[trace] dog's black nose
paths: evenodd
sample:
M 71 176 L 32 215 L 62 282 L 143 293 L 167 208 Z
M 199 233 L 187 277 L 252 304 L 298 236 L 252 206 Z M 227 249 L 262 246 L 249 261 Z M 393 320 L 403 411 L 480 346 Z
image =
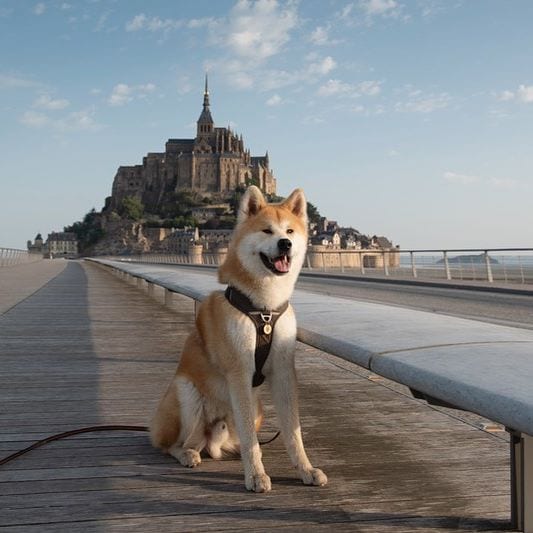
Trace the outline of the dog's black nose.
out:
M 278 242 L 278 248 L 281 253 L 286 252 L 290 250 L 292 246 L 292 242 L 288 239 L 284 238 L 285 239 L 280 239 Z

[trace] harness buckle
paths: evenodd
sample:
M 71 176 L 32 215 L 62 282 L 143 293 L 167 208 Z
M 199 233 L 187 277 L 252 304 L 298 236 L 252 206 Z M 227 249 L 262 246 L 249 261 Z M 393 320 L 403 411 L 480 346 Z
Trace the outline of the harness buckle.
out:
M 261 312 L 260 315 L 264 323 L 269 323 L 271 322 L 273 313 L 272 312 L 268 313 L 265 313 Z

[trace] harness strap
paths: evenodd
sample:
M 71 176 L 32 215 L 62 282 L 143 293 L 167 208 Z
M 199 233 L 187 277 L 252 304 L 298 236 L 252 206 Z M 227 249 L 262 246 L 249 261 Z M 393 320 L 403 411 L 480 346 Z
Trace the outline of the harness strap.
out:
M 232 305 L 251 319 L 256 327 L 255 370 L 252 381 L 252 387 L 256 387 L 262 384 L 265 378 L 262 372 L 262 370 L 270 352 L 275 324 L 279 318 L 287 309 L 289 305 L 288 301 L 275 310 L 258 310 L 253 304 L 249 298 L 236 288 L 228 286 L 225 292 L 225 297 Z

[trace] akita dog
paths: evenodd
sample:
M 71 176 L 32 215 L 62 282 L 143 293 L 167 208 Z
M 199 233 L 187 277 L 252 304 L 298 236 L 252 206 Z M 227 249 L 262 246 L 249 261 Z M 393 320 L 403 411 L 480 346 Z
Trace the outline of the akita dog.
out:
M 307 224 L 306 201 L 302 190 L 297 189 L 281 204 L 267 204 L 260 190 L 250 185 L 240 203 L 237 223 L 225 261 L 219 268 L 219 281 L 228 285 L 227 291 L 214 291 L 202 302 L 197 315 L 195 328 L 186 340 L 176 374 L 159 404 L 150 428 L 152 444 L 176 458 L 183 466 L 194 467 L 201 463 L 200 451 L 205 450 L 213 458 L 218 459 L 226 452 L 240 452 L 244 468 L 245 485 L 248 490 L 262 492 L 271 491 L 271 481 L 263 466 L 261 450 L 256 434 L 262 423 L 262 412 L 257 386 L 265 380 L 270 389 L 287 451 L 303 482 L 309 485 L 326 485 L 327 477 L 321 470 L 312 466 L 304 450 L 299 419 L 294 354 L 296 335 L 296 322 L 293 310 L 288 302 L 305 257 L 307 241 Z

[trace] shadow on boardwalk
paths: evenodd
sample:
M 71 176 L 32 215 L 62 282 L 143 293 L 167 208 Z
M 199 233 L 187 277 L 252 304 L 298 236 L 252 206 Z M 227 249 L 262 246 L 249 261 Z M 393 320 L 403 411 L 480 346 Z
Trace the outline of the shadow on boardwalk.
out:
M 5 531 L 173 531 L 235 530 L 258 531 L 274 528 L 379 532 L 497 530 L 509 528 L 507 442 L 414 401 L 366 377 L 355 367 L 300 344 L 297 355 L 300 380 L 302 424 L 309 455 L 329 475 L 330 485 L 320 488 L 302 486 L 289 463 L 280 438 L 263 449 L 265 465 L 274 482 L 272 494 L 250 494 L 244 490 L 240 460 L 205 461 L 195 470 L 186 469 L 151 448 L 145 434 L 125 433 L 93 434 L 58 442 L 28 454 L 0 470 L 0 530 Z M 73 262 L 41 290 L 0 317 L 0 457 L 50 434 L 92 424 L 145 424 L 175 368 L 177 355 L 192 324 L 192 302 L 179 298 L 172 311 L 95 266 Z M 270 404 L 266 401 L 267 434 L 276 428 Z

